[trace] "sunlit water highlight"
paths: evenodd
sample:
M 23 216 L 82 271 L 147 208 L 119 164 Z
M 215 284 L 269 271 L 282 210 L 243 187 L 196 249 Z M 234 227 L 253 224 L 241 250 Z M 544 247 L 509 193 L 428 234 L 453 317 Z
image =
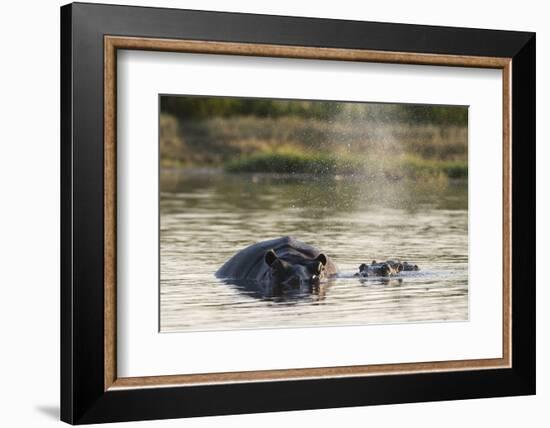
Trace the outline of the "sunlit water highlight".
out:
M 161 175 L 160 211 L 161 215 L 160 253 L 161 257 L 160 312 L 161 331 L 220 330 L 250 328 L 276 328 L 460 320 L 468 319 L 468 247 L 467 182 L 443 179 L 426 181 L 371 182 L 361 177 L 296 177 L 254 174 L 232 175 L 206 170 L 162 170 Z M 334 259 L 342 276 L 326 282 L 317 291 L 300 290 L 283 297 L 263 298 L 251 290 L 222 282 L 214 277 L 216 269 L 238 250 L 256 241 L 288 235 L 317 247 Z M 404 273 L 397 279 L 368 278 L 360 280 L 352 275 L 361 263 L 397 257 L 418 264 L 422 271 Z

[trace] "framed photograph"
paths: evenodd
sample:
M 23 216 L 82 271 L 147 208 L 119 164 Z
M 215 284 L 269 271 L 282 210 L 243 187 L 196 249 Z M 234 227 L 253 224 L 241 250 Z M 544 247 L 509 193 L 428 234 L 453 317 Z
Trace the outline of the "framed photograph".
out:
M 75 3 L 61 7 L 61 260 L 61 420 L 75 424 L 535 394 L 535 37 L 534 33 Z

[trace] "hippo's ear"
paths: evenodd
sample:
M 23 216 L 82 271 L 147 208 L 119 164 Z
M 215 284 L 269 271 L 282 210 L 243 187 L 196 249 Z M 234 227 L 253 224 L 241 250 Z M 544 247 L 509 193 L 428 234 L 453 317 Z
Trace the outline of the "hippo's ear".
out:
M 323 266 L 325 266 L 327 262 L 327 257 L 322 253 L 318 255 L 315 260 L 321 262 Z
M 268 266 L 271 266 L 278 258 L 275 252 L 271 249 L 272 250 L 268 250 L 265 254 L 264 259 Z
M 402 263 L 397 263 L 395 266 L 396 271 L 399 273 L 403 271 L 404 269 L 404 267 Z

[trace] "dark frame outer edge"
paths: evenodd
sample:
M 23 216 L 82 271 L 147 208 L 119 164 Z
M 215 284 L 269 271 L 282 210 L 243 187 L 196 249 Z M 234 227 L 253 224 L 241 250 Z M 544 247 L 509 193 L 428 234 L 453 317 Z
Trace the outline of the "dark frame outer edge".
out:
M 60 337 L 60 416 L 62 420 L 70 423 L 74 423 L 73 364 L 73 335 L 72 322 L 73 318 L 72 261 L 72 119 L 72 64 L 73 60 L 72 51 L 72 11 L 71 6 L 64 6 L 60 11 L 61 32 L 60 37 L 60 86 L 61 90 L 60 97 L 61 114 L 60 119 L 60 131 L 61 135 L 60 160 L 61 169 L 60 176 L 60 228 L 61 232 L 60 245 L 60 276 L 61 280 L 60 323 L 61 332 Z
M 512 288 L 512 363 L 515 370 L 530 391 L 534 394 L 536 390 L 536 216 L 536 37 L 533 33 L 528 41 L 513 58 L 512 65 L 512 284 L 516 284 Z

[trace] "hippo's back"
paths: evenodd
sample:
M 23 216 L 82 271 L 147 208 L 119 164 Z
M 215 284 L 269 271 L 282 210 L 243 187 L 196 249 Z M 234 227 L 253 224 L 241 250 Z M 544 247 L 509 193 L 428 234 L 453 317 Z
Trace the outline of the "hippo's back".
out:
M 260 242 L 249 246 L 243 249 L 238 252 L 219 268 L 215 275 L 219 278 L 261 280 L 267 273 L 270 267 L 264 262 L 265 253 L 269 250 L 274 250 L 278 257 L 284 260 L 292 262 L 298 262 L 304 259 L 315 259 L 321 252 L 314 247 L 287 236 L 279 238 Z M 336 267 L 332 261 L 327 257 L 327 261 L 326 270 L 328 275 L 332 275 L 336 273 Z

